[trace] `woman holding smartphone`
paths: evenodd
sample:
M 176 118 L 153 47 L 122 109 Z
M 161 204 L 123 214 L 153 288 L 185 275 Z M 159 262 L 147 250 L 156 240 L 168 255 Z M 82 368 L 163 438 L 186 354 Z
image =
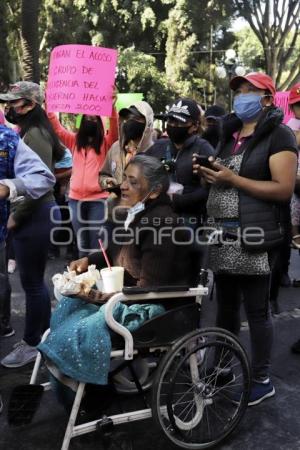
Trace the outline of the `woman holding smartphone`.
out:
M 270 363 L 273 338 L 273 330 L 269 302 L 269 290 L 271 273 L 279 254 L 278 250 L 284 237 L 285 222 L 289 214 L 289 203 L 294 189 L 297 164 L 297 145 L 292 131 L 282 123 L 283 115 L 282 111 L 274 106 L 275 88 L 273 80 L 266 74 L 253 72 L 243 77 L 236 77 L 231 80 L 230 87 L 234 92 L 233 115 L 224 119 L 224 136 L 218 148 L 217 159 L 212 164 L 214 169 L 194 164 L 194 171 L 202 176 L 210 186 L 207 208 L 209 223 L 224 232 L 219 245 L 211 246 L 210 257 L 210 268 L 214 271 L 216 285 L 218 309 L 217 314 L 217 325 L 237 334 L 240 328 L 240 304 L 243 299 L 250 330 L 253 379 L 249 405 L 255 405 L 275 394 L 275 389 L 270 379 Z

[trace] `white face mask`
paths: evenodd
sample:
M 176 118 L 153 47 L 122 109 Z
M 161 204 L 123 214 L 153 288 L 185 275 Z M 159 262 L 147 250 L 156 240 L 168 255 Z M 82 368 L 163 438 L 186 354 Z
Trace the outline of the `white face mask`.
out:
M 136 215 L 144 210 L 145 210 L 145 206 L 144 202 L 140 201 L 128 210 L 127 217 L 125 221 L 124 226 L 125 230 L 127 231 L 129 226 L 134 220 Z
M 137 214 L 145 210 L 145 202 L 154 191 L 156 189 L 152 189 L 144 198 L 144 199 L 138 202 L 132 207 L 128 210 L 127 217 L 124 223 L 124 227 L 127 232 L 129 226 L 134 220 Z

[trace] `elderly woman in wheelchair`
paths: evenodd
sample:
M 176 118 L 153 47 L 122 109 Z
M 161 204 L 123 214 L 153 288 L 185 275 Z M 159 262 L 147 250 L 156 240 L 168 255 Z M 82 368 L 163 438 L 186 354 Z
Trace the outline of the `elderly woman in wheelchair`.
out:
M 133 158 L 126 167 L 124 180 L 121 186 L 122 206 L 129 208 L 122 235 L 123 243 L 117 242 L 116 236 L 120 239 L 120 229 L 108 248 L 108 255 L 114 265 L 123 266 L 125 270 L 125 287 L 122 292 L 115 293 L 110 296 L 95 293 L 81 298 L 62 298 L 53 314 L 50 332 L 39 347 L 53 376 L 76 391 L 75 397 L 62 448 L 66 450 L 72 437 L 92 431 L 106 425 L 138 420 L 152 417 L 168 439 L 181 448 L 198 449 L 211 447 L 227 437 L 235 428 L 243 416 L 247 403 L 250 377 L 248 359 L 241 345 L 231 333 L 215 328 L 199 329 L 201 297 L 207 294 L 207 288 L 198 284 L 199 262 L 199 252 L 194 250 L 188 231 L 182 227 L 172 209 L 167 193 L 169 183 L 167 171 L 159 161 L 148 156 L 139 155 Z M 115 415 L 79 425 L 74 425 L 86 385 L 104 385 L 108 383 L 121 393 L 141 393 L 146 409 Z M 95 264 L 100 268 L 106 264 L 100 252 L 74 262 L 71 267 L 79 272 L 86 271 L 89 264 Z M 106 303 L 99 308 L 101 301 Z M 32 376 L 31 383 L 36 381 Z

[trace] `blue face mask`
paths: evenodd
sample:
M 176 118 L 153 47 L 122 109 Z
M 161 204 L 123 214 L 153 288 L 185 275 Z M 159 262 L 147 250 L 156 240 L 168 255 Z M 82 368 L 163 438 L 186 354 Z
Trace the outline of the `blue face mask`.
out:
M 262 96 L 255 94 L 239 94 L 234 100 L 233 107 L 235 114 L 240 118 L 242 122 L 250 122 L 256 118 L 261 112 L 263 108 L 261 102 Z

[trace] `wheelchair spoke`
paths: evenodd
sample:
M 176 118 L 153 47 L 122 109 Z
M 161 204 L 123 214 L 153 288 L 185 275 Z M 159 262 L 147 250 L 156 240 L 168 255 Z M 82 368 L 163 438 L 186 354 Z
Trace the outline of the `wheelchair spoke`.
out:
M 175 348 L 169 359 L 165 361 L 165 366 L 161 371 L 159 381 L 156 385 L 156 400 L 159 423 L 168 438 L 179 447 L 194 449 L 206 448 L 219 442 L 233 430 L 244 414 L 249 387 L 249 372 L 248 361 L 240 350 L 240 345 L 229 335 L 225 334 L 225 338 L 207 334 L 200 338 L 196 334 L 188 341 L 184 341 L 181 347 Z M 239 404 L 233 403 L 233 397 L 247 388 L 245 395 Z M 164 413 L 160 413 L 160 407 L 165 407 Z M 155 419 L 155 409 L 153 415 Z

